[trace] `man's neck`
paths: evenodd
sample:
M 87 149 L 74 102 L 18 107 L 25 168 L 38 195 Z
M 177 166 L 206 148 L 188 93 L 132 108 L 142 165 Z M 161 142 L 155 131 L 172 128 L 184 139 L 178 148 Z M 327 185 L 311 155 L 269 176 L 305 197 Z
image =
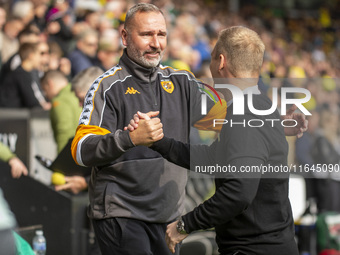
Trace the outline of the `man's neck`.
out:
M 258 80 L 258 78 L 229 78 L 224 80 L 223 80 L 222 84 L 229 84 L 239 88 L 239 89 L 243 91 L 251 87 L 257 86 Z M 233 96 L 230 90 L 228 89 L 218 89 L 223 95 L 226 101 L 228 102 L 233 99 Z
M 31 72 L 34 68 L 34 65 L 28 61 L 23 61 L 21 64 L 22 68 L 27 72 Z
M 65 87 L 69 84 L 67 83 L 65 84 L 59 84 L 52 88 L 54 89 L 53 93 L 53 97 L 51 98 L 54 98 L 59 95 L 64 88 L 67 88 Z

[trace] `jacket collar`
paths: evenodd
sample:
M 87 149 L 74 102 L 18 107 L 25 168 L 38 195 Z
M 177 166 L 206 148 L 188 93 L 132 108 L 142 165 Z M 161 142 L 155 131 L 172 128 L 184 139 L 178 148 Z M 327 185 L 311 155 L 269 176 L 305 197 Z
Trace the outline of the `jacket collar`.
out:
M 126 52 L 125 48 L 122 57 L 120 58 L 119 65 L 126 69 L 128 72 L 130 74 L 136 78 L 145 82 L 149 83 L 151 77 L 151 82 L 153 82 L 156 80 L 158 69 L 159 71 L 159 65 L 155 67 L 151 68 L 146 68 L 138 64 L 129 58 Z

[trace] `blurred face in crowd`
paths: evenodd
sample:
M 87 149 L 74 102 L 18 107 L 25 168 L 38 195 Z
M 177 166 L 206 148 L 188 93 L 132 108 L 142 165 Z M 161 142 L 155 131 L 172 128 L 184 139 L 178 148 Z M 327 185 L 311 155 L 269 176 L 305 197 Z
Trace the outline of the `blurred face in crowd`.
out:
M 42 88 L 44 92 L 45 97 L 49 100 L 52 100 L 54 96 L 52 88 L 49 80 L 44 80 L 41 84 Z
M 0 8 L 0 28 L 1 30 L 6 21 L 6 14 L 5 10 L 1 7 Z
M 39 46 L 35 52 L 34 50 L 34 54 L 33 52 L 30 59 L 33 64 L 34 69 L 40 70 L 41 66 L 41 55 L 39 50 Z
M 99 50 L 97 56 L 105 70 L 112 68 L 111 67 L 117 64 L 118 62 L 117 60 L 119 59 L 120 55 L 118 51 L 108 50 Z
M 84 102 L 87 92 L 88 91 L 74 90 L 74 92 L 79 101 L 79 105 L 82 107 L 84 106 Z
M 27 43 L 38 43 L 40 38 L 38 34 L 34 33 L 29 33 L 31 34 L 23 35 L 19 38 L 19 40 L 20 44 Z
M 91 28 L 96 29 L 97 29 L 99 24 L 100 16 L 99 12 L 92 12 L 86 16 L 85 20 L 86 22 Z
M 17 19 L 15 19 L 7 22 L 4 26 L 4 31 L 7 36 L 11 39 L 15 39 L 17 38 L 19 33 L 24 27 L 24 25 L 22 21 Z
M 122 37 L 123 43 L 127 48 L 127 53 L 130 58 L 135 62 L 145 67 L 149 68 L 154 67 L 158 65 L 163 55 L 165 48 L 167 44 L 167 38 L 166 25 L 165 20 L 162 14 L 158 12 L 139 12 L 135 14 L 135 15 L 131 23 L 127 28 L 122 30 Z
M 93 57 L 95 57 L 97 52 L 98 46 L 98 40 L 97 36 L 93 34 L 90 34 L 83 39 L 84 40 L 79 41 L 79 44 L 77 45 L 80 50 L 88 56 Z
M 41 42 L 40 44 L 39 42 L 38 48 L 40 56 L 40 66 L 39 70 L 43 71 L 47 71 L 49 68 L 49 63 L 50 59 L 49 54 L 49 47 L 47 43 L 43 42 Z

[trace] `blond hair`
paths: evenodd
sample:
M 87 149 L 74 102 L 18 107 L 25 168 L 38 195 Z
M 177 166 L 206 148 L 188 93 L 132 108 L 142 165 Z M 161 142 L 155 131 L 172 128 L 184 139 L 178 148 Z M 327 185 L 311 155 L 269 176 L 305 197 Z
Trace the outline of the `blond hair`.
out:
M 216 58 L 221 54 L 225 55 L 228 65 L 229 70 L 234 77 L 241 78 L 248 78 L 241 76 L 259 74 L 263 61 L 265 47 L 261 39 L 258 34 L 254 31 L 245 27 L 239 26 L 234 26 L 221 31 L 218 38 L 215 49 L 215 56 L 212 56 Z

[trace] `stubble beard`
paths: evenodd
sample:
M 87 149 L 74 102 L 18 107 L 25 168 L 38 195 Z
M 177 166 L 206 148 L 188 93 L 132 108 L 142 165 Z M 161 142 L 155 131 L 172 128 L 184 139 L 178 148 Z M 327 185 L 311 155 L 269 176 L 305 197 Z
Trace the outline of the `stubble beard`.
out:
M 128 55 L 133 61 L 142 66 L 148 68 L 152 68 L 158 66 L 163 56 L 163 52 L 159 49 L 154 49 L 156 50 L 150 51 L 140 52 L 134 45 L 133 43 L 129 43 L 129 46 L 127 50 L 128 54 Z M 157 53 L 159 54 L 157 58 L 147 59 L 144 55 L 147 53 Z

